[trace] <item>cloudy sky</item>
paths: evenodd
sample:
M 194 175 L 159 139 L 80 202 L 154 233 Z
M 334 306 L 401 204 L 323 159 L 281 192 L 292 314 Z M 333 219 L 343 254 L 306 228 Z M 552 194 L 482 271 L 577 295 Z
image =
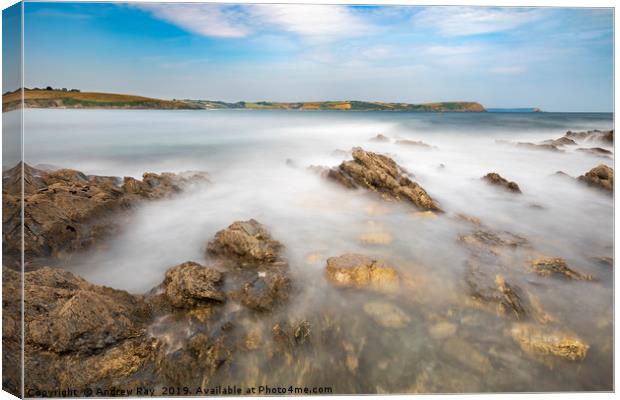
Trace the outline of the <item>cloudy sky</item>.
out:
M 465 100 L 478 101 L 488 107 L 519 107 L 536 106 L 549 111 L 611 111 L 613 106 L 613 14 L 611 9 L 425 7 L 296 5 L 262 5 L 74 3 L 25 3 L 25 79 L 27 87 L 46 86 L 77 88 L 84 90 L 129 93 L 164 98 L 193 98 L 232 101 L 246 100 L 296 101 L 350 99 L 401 102 L 419 102 Z

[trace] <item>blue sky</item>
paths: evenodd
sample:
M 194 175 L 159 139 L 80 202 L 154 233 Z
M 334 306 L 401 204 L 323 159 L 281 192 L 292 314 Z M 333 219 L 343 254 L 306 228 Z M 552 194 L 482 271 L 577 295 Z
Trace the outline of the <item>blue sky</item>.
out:
M 352 6 L 302 5 L 239 5 L 140 3 L 25 3 L 25 79 L 27 87 L 47 86 L 77 88 L 84 90 L 129 93 L 164 98 L 197 98 L 229 101 L 256 100 L 288 101 L 344 99 L 408 102 L 467 100 L 478 101 L 488 107 L 516 107 L 535 106 L 550 111 L 611 111 L 613 106 L 613 13 L 611 9 Z

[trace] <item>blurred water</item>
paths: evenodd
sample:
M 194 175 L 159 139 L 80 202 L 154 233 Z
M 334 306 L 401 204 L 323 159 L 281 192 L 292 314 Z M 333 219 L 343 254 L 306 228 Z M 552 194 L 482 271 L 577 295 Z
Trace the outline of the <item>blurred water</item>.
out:
M 25 161 L 31 165 L 45 164 L 76 169 L 90 174 L 140 177 L 143 172 L 202 170 L 209 173 L 213 184 L 197 187 L 176 198 L 142 205 L 120 235 L 110 240 L 106 250 L 73 259 L 67 268 L 94 282 L 142 294 L 162 281 L 165 270 L 187 260 L 205 262 L 205 244 L 218 231 L 236 220 L 254 218 L 268 226 L 274 237 L 284 243 L 294 274 L 304 283 L 302 292 L 288 311 L 324 307 L 323 298 L 340 295 L 324 283 L 325 258 L 349 252 L 360 252 L 388 260 L 398 268 L 420 276 L 432 294 L 424 299 L 425 306 L 434 312 L 459 302 L 466 251 L 455 238 L 468 229 L 449 216 L 462 212 L 479 218 L 487 225 L 527 237 L 540 253 L 567 258 L 569 265 L 597 277 L 597 282 L 576 284 L 564 281 L 544 281 L 549 289 L 542 295 L 552 311 L 564 316 L 563 325 L 592 343 L 593 348 L 584 367 L 569 366 L 554 374 L 523 360 L 522 355 L 489 386 L 481 382 L 477 390 L 512 390 L 609 389 L 611 382 L 611 356 L 603 349 L 612 338 L 612 270 L 593 261 L 593 257 L 613 256 L 613 198 L 572 181 L 552 176 L 559 169 L 575 177 L 602 163 L 613 165 L 613 161 L 569 150 L 563 153 L 536 151 L 495 143 L 500 140 L 537 142 L 561 137 L 567 130 L 612 129 L 613 114 L 509 113 L 438 113 L 223 111 L 52 110 L 25 110 Z M 378 199 L 331 185 L 306 169 L 310 165 L 337 166 L 345 157 L 333 153 L 335 149 L 348 150 L 355 146 L 388 154 L 409 171 L 447 213 L 431 220 L 416 214 L 412 206 L 381 203 Z M 509 347 L 512 342 L 501 334 L 504 324 L 481 313 L 479 326 L 461 328 L 464 335 L 488 351 L 488 338 L 503 337 L 489 342 Z M 524 195 L 516 196 L 485 185 L 479 178 L 492 170 L 519 184 Z M 359 240 L 372 226 L 389 233 L 394 240 L 387 246 L 370 246 Z M 436 147 L 429 149 L 368 141 L 380 133 L 392 138 L 420 140 Z M 413 332 L 395 340 L 431 340 L 423 336 L 429 320 L 421 320 Z M 437 362 L 431 346 L 422 352 L 425 362 Z M 513 371 L 531 368 L 522 378 Z M 423 351 L 414 346 L 409 358 Z M 374 351 L 391 351 L 380 344 Z M 315 254 L 315 261 L 308 262 L 307 255 Z

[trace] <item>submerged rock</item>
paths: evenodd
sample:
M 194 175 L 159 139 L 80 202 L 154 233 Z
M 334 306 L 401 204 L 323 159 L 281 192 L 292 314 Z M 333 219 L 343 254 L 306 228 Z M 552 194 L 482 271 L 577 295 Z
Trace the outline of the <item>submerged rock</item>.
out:
M 407 139 L 403 139 L 399 140 L 396 140 L 396 144 L 400 145 L 417 147 L 430 149 L 430 148 L 434 147 L 422 141 L 411 140 Z
M 163 285 L 167 298 L 173 306 L 181 308 L 187 308 L 194 307 L 202 303 L 217 302 L 221 302 L 225 300 L 225 295 L 221 290 L 221 286 L 223 282 L 223 274 L 212 268 L 206 267 L 194 262 L 187 262 L 169 269 L 166 273 Z
M 484 227 L 480 227 L 467 234 L 459 236 L 458 240 L 470 249 L 473 253 L 487 252 L 498 256 L 502 252 L 502 248 L 510 248 L 515 249 L 521 247 L 525 247 L 529 245 L 528 240 L 511 232 L 501 231 L 494 231 Z
M 564 136 L 557 139 L 543 141 L 542 144 L 549 144 L 555 146 L 557 146 L 577 145 L 577 144 L 574 140 Z
M 402 309 L 391 303 L 385 302 L 370 302 L 363 305 L 364 312 L 370 316 L 376 323 L 383 327 L 395 329 L 404 327 L 412 321 Z
M 534 150 L 539 150 L 557 152 L 563 152 L 557 145 L 545 143 L 541 144 L 537 144 L 528 142 L 519 142 L 515 145 L 518 147 Z
M 566 132 L 564 137 L 581 141 L 590 142 L 597 142 L 609 145 L 613 145 L 614 137 L 614 130 L 605 131 L 595 130 L 589 130 L 591 131 L 574 132 L 570 131 Z
M 592 276 L 583 274 L 568 267 L 566 262 L 563 258 L 557 257 L 541 257 L 529 261 L 528 265 L 531 270 L 539 275 L 546 277 L 553 276 L 561 276 L 569 279 L 580 280 L 592 280 Z
M 516 324 L 510 329 L 510 334 L 514 341 L 519 344 L 522 350 L 535 358 L 547 363 L 550 361 L 547 357 L 557 357 L 571 361 L 581 361 L 586 357 L 589 346 L 581 339 L 574 335 L 552 330 L 544 330 L 536 326 L 528 324 Z
M 370 141 L 377 142 L 390 142 L 390 138 L 382 134 L 378 134 L 374 137 L 369 139 Z
M 400 277 L 394 268 L 382 261 L 373 259 L 367 256 L 359 254 L 346 254 L 336 257 L 332 257 L 327 260 L 327 266 L 326 271 L 328 279 L 335 287 L 368 289 L 383 292 L 392 292 L 396 290 L 400 287 Z
M 611 193 L 613 192 L 614 171 L 612 167 L 602 164 L 593 168 L 589 171 L 583 175 L 579 176 L 577 179 L 582 182 L 592 187 L 598 188 Z
M 238 260 L 244 265 L 252 265 L 268 263 L 274 263 L 279 257 L 279 252 L 282 247 L 281 243 L 272 239 L 270 234 L 265 227 L 254 219 L 246 221 L 236 221 L 227 228 L 218 232 L 213 240 L 208 243 L 207 248 L 207 252 L 212 255 L 223 257 L 232 258 Z
M 471 369 L 481 374 L 485 374 L 489 372 L 492 366 L 489 358 L 476 349 L 474 346 L 461 338 L 455 336 L 447 339 L 444 343 L 442 350 L 446 356 L 462 365 Z
M 512 181 L 508 181 L 497 173 L 491 172 L 493 173 L 489 173 L 482 178 L 483 180 L 492 185 L 499 186 L 504 188 L 514 193 L 522 193 L 517 183 Z
M 577 151 L 589 154 L 596 156 L 607 158 L 611 158 L 612 154 L 614 153 L 610 151 L 599 147 L 594 147 L 592 148 L 578 148 Z
M 162 198 L 177 193 L 184 187 L 193 182 L 206 182 L 206 175 L 197 173 L 186 176 L 165 173 L 160 175 L 151 173 L 145 173 L 142 181 L 126 177 L 124 183 L 117 177 L 88 176 L 78 171 L 66 169 L 51 171 L 37 170 L 23 163 L 24 175 L 24 248 L 26 260 L 30 262 L 37 258 L 52 257 L 61 258 L 71 253 L 88 248 L 119 230 L 118 215 L 140 201 Z M 6 260 L 10 258 L 17 259 L 21 253 L 21 239 L 19 233 L 21 229 L 21 172 L 22 164 L 3 172 L 3 242 Z
M 423 210 L 441 211 L 438 205 L 420 185 L 409 178 L 403 169 L 392 159 L 384 155 L 364 151 L 360 148 L 354 148 L 352 152 L 353 160 L 343 162 L 336 168 L 332 168 L 322 173 L 325 177 L 338 183 L 348 188 L 355 188 L 362 187 L 378 193 L 386 200 L 406 200 Z

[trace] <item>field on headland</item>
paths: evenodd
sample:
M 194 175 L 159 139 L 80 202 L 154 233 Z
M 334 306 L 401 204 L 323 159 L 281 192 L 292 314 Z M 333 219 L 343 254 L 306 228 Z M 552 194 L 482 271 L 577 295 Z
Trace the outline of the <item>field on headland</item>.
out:
M 349 100 L 345 101 L 289 102 L 248 102 L 242 101 L 233 103 L 208 100 L 166 100 L 133 95 L 91 92 L 82 92 L 74 90 L 57 90 L 25 89 L 24 94 L 24 101 L 27 108 L 78 108 L 101 109 L 240 109 L 263 110 L 327 110 L 350 111 L 409 111 L 432 112 L 482 112 L 486 111 L 482 105 L 476 102 L 439 102 L 420 104 L 375 102 Z M 10 111 L 18 108 L 20 104 L 20 92 L 16 91 L 3 94 L 3 112 Z

